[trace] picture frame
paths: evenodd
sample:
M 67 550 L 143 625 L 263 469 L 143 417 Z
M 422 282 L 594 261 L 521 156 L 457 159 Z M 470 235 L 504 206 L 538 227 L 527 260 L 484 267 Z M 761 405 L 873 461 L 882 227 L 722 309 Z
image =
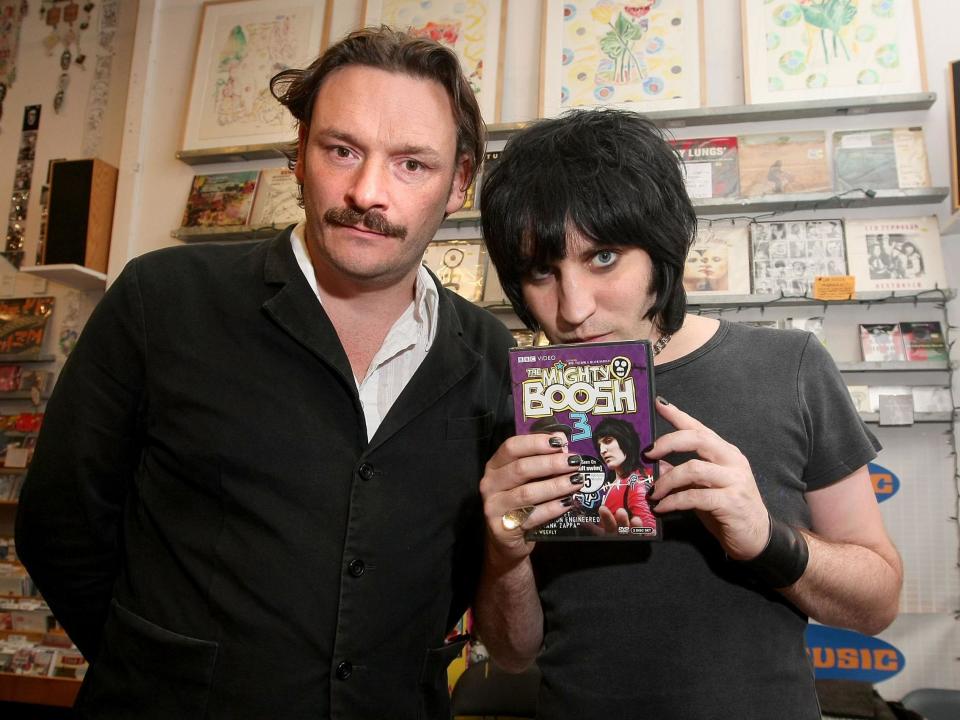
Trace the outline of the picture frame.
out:
M 284 67 L 303 68 L 316 58 L 326 44 L 332 0 L 212 0 L 203 4 L 201 27 L 197 43 L 188 105 L 181 145 L 181 152 L 292 142 L 295 138 L 294 124 L 288 112 L 270 93 L 269 80 Z
M 960 59 L 949 64 L 947 81 L 948 89 L 949 134 L 950 142 L 952 212 L 957 213 L 960 209 L 960 146 L 957 141 L 960 137 Z
M 917 0 L 861 3 L 850 3 L 851 11 L 840 15 L 834 20 L 827 16 L 827 9 L 812 3 L 770 3 L 763 0 L 741 0 L 742 42 L 746 104 L 781 103 L 924 92 L 927 87 L 919 6 Z
M 487 262 L 487 251 L 481 238 L 462 240 L 436 241 L 429 242 L 422 261 L 439 279 L 442 286 L 475 303 L 483 301 L 486 278 Z
M 541 117 L 553 117 L 569 109 L 611 107 L 642 112 L 702 107 L 706 103 L 705 65 L 702 0 L 641 0 L 623 8 L 596 0 L 544 0 L 539 110 Z
M 364 0 L 361 18 L 364 26 L 386 25 L 418 35 L 431 38 L 452 49 L 460 60 L 463 71 L 475 93 L 485 122 L 489 124 L 500 122 L 503 75 L 503 57 L 505 46 L 505 26 L 509 0 L 474 0 L 466 4 L 461 0 L 432 0 L 428 4 L 418 0 Z

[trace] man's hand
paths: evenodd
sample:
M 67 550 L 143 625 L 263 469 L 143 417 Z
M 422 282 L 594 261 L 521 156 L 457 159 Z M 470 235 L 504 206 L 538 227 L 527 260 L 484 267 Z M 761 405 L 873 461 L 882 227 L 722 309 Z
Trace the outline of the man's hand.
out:
M 515 562 L 529 555 L 535 544 L 524 539 L 524 532 L 559 517 L 571 508 L 561 501 L 572 496 L 582 485 L 582 481 L 576 480 L 579 466 L 579 456 L 567 454 L 567 440 L 563 433 L 514 436 L 506 440 L 488 462 L 480 486 L 487 526 L 488 549 L 498 554 L 501 561 Z M 509 511 L 531 507 L 532 511 L 522 525 L 508 530 L 503 523 L 503 515 Z
M 677 429 L 660 438 L 644 456 L 653 460 L 678 452 L 695 453 L 697 457 L 675 467 L 660 461 L 660 474 L 649 500 L 657 502 L 655 510 L 658 514 L 693 509 L 705 526 L 720 543 L 728 557 L 735 560 L 751 560 L 765 548 L 769 534 L 769 515 L 761 497 L 749 463 L 741 451 L 688 414 L 659 398 L 655 404 L 660 415 Z

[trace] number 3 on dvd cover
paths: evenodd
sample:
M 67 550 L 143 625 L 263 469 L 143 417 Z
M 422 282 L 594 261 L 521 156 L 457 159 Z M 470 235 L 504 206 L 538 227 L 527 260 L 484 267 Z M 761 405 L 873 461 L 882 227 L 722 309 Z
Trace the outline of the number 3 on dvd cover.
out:
M 510 362 L 517 434 L 546 433 L 564 440 L 567 452 L 581 456 L 579 475 L 583 481 L 568 512 L 551 522 L 526 534 L 529 540 L 660 540 L 661 526 L 650 506 L 649 495 L 657 475 L 656 464 L 643 462 L 642 451 L 653 443 L 655 435 L 654 383 L 651 345 L 646 341 L 544 346 L 511 349 Z

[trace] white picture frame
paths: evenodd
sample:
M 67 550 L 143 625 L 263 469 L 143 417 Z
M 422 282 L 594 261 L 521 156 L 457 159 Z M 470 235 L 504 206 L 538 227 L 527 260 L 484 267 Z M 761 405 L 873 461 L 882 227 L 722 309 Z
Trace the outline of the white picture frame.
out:
M 541 117 L 554 117 L 567 110 L 610 107 L 641 112 L 696 108 L 706 104 L 702 0 L 662 0 L 658 4 L 640 2 L 633 6 L 598 3 L 594 0 L 543 0 L 541 74 L 539 108 Z
M 222 0 L 204 3 L 181 146 L 183 152 L 292 142 L 296 137 L 293 121 L 287 110 L 271 94 L 269 85 L 271 77 L 285 68 L 304 68 L 316 59 L 326 44 L 327 21 L 333 0 Z
M 485 123 L 500 122 L 501 106 L 505 25 L 509 0 L 432 0 L 426 3 L 419 0 L 364 0 L 361 18 L 364 26 L 388 25 L 396 29 L 431 38 L 452 49 L 460 60 L 463 72 L 474 91 Z

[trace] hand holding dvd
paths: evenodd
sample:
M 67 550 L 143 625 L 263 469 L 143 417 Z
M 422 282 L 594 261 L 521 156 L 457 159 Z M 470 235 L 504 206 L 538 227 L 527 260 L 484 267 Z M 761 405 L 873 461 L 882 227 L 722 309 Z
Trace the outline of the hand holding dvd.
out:
M 572 496 L 581 486 L 582 480 L 577 472 L 580 457 L 566 452 L 566 439 L 562 433 L 537 433 L 511 437 L 505 441 L 487 463 L 485 473 L 479 486 L 484 505 L 488 538 L 493 541 L 495 551 L 513 561 L 521 560 L 532 551 L 534 543 L 524 540 L 524 531 L 555 519 L 568 511 Z M 514 518 L 520 519 L 524 516 L 519 525 L 514 523 Z M 525 512 L 516 514 L 522 508 Z
M 659 438 L 652 449 L 644 454 L 655 461 L 674 453 L 695 453 L 698 458 L 673 466 L 660 459 L 660 475 L 649 498 L 657 502 L 656 513 L 694 510 L 705 526 L 718 541 L 729 558 L 743 561 L 755 558 L 766 547 L 770 524 L 769 514 L 760 494 L 749 463 L 737 447 L 731 444 L 694 418 L 661 398 L 656 399 L 657 412 L 677 430 Z

